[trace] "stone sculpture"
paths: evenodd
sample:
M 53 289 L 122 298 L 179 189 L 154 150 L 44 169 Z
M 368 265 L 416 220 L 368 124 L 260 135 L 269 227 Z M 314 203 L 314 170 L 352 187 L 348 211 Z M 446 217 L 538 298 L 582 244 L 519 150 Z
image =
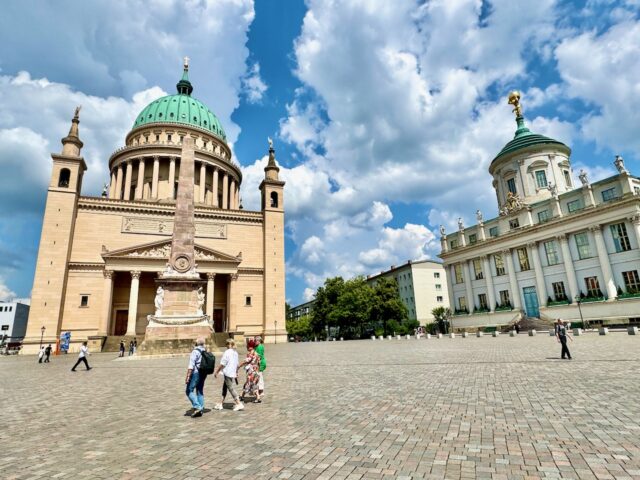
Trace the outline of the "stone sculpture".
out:
M 620 156 L 616 155 L 615 159 L 614 164 L 620 174 L 628 174 L 628 172 L 625 167 L 624 163 L 624 159 Z
M 589 186 L 589 182 L 587 177 L 587 173 L 585 170 L 581 169 L 579 174 L 579 178 L 583 186 Z
M 155 315 L 158 316 L 162 315 L 162 309 L 164 301 L 164 290 L 162 286 L 157 287 L 156 295 L 154 301 L 155 311 Z

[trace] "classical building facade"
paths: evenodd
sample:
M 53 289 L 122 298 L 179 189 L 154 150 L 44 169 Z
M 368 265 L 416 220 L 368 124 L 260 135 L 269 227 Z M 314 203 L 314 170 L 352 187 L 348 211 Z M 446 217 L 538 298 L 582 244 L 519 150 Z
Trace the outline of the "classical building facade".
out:
M 276 335 L 285 339 L 284 210 L 284 183 L 279 178 L 273 145 L 269 144 L 269 162 L 261 185 L 262 205 L 260 211 L 243 210 L 240 199 L 241 169 L 233 160 L 223 128 L 211 110 L 191 95 L 193 90 L 186 62 L 183 75 L 177 86 L 177 93 L 153 101 L 139 114 L 122 147 L 116 150 L 108 160 L 111 182 L 100 197 L 85 196 L 80 192 L 86 165 L 81 155 L 82 142 L 79 133 L 79 108 L 73 119 L 69 135 L 62 140 L 62 154 L 53 154 L 53 168 L 49 187 L 32 294 L 31 316 L 25 341 L 25 352 L 38 347 L 41 326 L 46 326 L 46 342 L 55 342 L 61 332 L 71 331 L 73 349 L 79 341 L 91 339 L 95 345 L 107 344 L 124 336 L 144 336 L 148 315 L 153 314 L 157 275 L 164 270 L 170 253 L 183 138 L 190 136 L 195 142 L 194 202 L 195 206 L 195 257 L 202 280 L 206 280 L 206 309 L 216 332 L 243 332 L 248 335 L 263 334 L 267 342 L 273 342 Z
M 569 147 L 556 140 L 533 133 L 526 127 L 517 92 L 513 92 L 508 99 L 516 114 L 517 129 L 514 137 L 493 160 L 489 168 L 497 198 L 499 214 L 497 218 L 485 221 L 480 210 L 476 212 L 478 224 L 466 228 L 460 219 L 458 232 L 448 233 L 441 227 L 441 257 L 446 268 L 451 307 L 456 312 L 452 323 L 456 328 L 510 324 L 525 316 L 549 320 L 560 317 L 566 320 L 578 321 L 583 317 L 588 320 L 606 323 L 625 323 L 640 316 L 640 179 L 628 173 L 621 156 L 614 160 L 618 175 L 591 183 L 584 171 L 579 172 L 580 185 L 573 185 Z

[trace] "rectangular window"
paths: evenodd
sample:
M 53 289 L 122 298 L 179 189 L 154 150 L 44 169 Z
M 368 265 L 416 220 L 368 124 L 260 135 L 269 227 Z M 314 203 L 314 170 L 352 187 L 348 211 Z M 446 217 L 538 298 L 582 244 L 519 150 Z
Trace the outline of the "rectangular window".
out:
M 617 252 L 629 251 L 631 248 L 629 240 L 625 223 L 620 223 L 618 224 L 610 225 L 610 228 L 614 242 L 615 247 Z
M 595 275 L 591 277 L 586 277 L 584 278 L 587 291 L 587 297 L 599 297 L 603 295 L 600 289 L 598 279 Z
M 475 234 L 470 234 L 469 237 L 469 243 L 472 245 L 476 243 L 477 243 L 477 235 Z
M 569 213 L 571 213 L 580 210 L 582 207 L 582 203 L 580 199 L 577 199 L 567 203 L 567 208 Z
M 520 271 L 526 271 L 530 270 L 530 266 L 528 257 L 528 253 L 526 247 L 524 248 L 518 248 L 517 251 L 518 259 L 519 261 Z
M 546 173 L 544 170 L 540 170 L 535 172 L 536 181 L 538 188 L 546 188 L 548 184 L 547 181 Z
M 546 241 L 544 245 L 547 261 L 547 265 L 550 266 L 555 265 L 559 263 L 559 258 L 557 249 L 555 241 Z
M 441 296 L 437 296 L 437 302 L 443 302 L 443 297 Z
M 89 296 L 87 295 L 81 295 L 81 298 L 80 307 L 86 307 L 88 306 Z
M 487 297 L 486 294 L 480 294 L 478 295 L 479 303 L 479 308 L 482 309 L 488 309 L 487 301 Z
M 458 241 L 455 239 L 450 241 L 450 245 L 451 249 L 454 249 L 458 247 Z
M 474 259 L 473 262 L 474 271 L 476 280 L 480 280 L 484 278 L 483 273 L 482 267 L 482 263 L 480 259 Z
M 1 330 L 4 331 L 8 331 L 9 327 L 9 325 L 2 325 Z
M 586 232 L 582 232 L 584 233 L 579 233 L 574 235 L 578 252 L 579 259 L 583 259 L 590 258 L 591 255 L 588 236 Z
M 459 303 L 459 310 L 462 311 L 467 311 L 467 307 L 466 298 L 464 297 L 459 297 L 458 301 Z
M 517 192 L 516 188 L 515 179 L 513 178 L 511 178 L 507 180 L 507 187 L 509 192 L 515 195 Z
M 609 201 L 617 198 L 616 189 L 617 188 L 613 187 L 602 191 L 602 196 L 604 202 Z
M 505 272 L 504 261 L 501 254 L 495 254 L 494 257 L 494 261 L 496 269 L 496 274 L 497 276 L 501 276 L 505 275 Z
M 437 284 L 436 283 L 435 288 L 437 291 L 441 291 L 442 289 L 442 288 L 441 284 Z
M 639 276 L 637 270 L 622 272 L 622 274 L 624 281 L 626 293 L 635 293 L 640 292 L 640 281 Z
M 549 210 L 543 210 L 545 211 L 538 212 L 538 219 L 539 223 L 544 223 L 550 220 L 551 217 L 550 214 Z
M 440 277 L 440 273 L 438 272 L 434 272 L 434 278 L 439 279 Z
M 252 297 L 250 296 L 246 296 L 245 299 L 245 306 L 251 306 L 252 304 Z
M 567 187 L 571 187 L 572 185 L 570 172 L 567 170 L 563 170 L 564 177 L 565 181 Z
M 498 235 L 498 227 L 496 226 L 494 227 L 490 227 L 489 231 L 490 237 L 497 237 Z
M 565 290 L 564 283 L 562 282 L 553 282 L 552 285 L 555 301 L 563 301 L 567 300 L 566 292 Z
M 460 264 L 456 264 L 455 266 L 454 264 L 454 269 L 456 284 L 464 283 L 464 280 L 462 272 L 462 265 Z
M 500 292 L 499 290 L 500 304 L 502 306 L 506 306 L 510 305 L 510 301 L 509 292 L 508 290 L 501 290 Z
M 509 223 L 510 229 L 514 229 L 519 228 L 519 220 L 520 219 L 516 218 L 509 221 Z

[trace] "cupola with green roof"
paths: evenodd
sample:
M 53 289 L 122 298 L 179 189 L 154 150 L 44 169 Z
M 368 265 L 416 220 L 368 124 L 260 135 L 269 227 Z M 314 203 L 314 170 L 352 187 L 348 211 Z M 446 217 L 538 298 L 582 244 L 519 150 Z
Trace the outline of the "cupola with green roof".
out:
M 204 104 L 192 96 L 193 88 L 188 76 L 189 66 L 188 57 L 185 57 L 183 76 L 177 84 L 177 94 L 165 96 L 153 101 L 143 109 L 137 117 L 131 130 L 147 125 L 160 123 L 165 124 L 182 124 L 205 130 L 226 142 L 226 134 L 216 115 Z

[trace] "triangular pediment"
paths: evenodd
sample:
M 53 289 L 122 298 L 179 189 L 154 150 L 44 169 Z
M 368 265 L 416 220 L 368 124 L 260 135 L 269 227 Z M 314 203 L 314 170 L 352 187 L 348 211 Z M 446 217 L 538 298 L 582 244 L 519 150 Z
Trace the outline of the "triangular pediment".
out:
M 109 251 L 103 245 L 103 251 L 102 255 L 103 259 L 126 258 L 170 259 L 172 240 L 163 240 L 145 244 Z M 232 256 L 210 248 L 195 243 L 195 260 L 198 262 L 215 262 L 234 263 L 238 264 L 242 261 L 241 253 L 237 256 Z

